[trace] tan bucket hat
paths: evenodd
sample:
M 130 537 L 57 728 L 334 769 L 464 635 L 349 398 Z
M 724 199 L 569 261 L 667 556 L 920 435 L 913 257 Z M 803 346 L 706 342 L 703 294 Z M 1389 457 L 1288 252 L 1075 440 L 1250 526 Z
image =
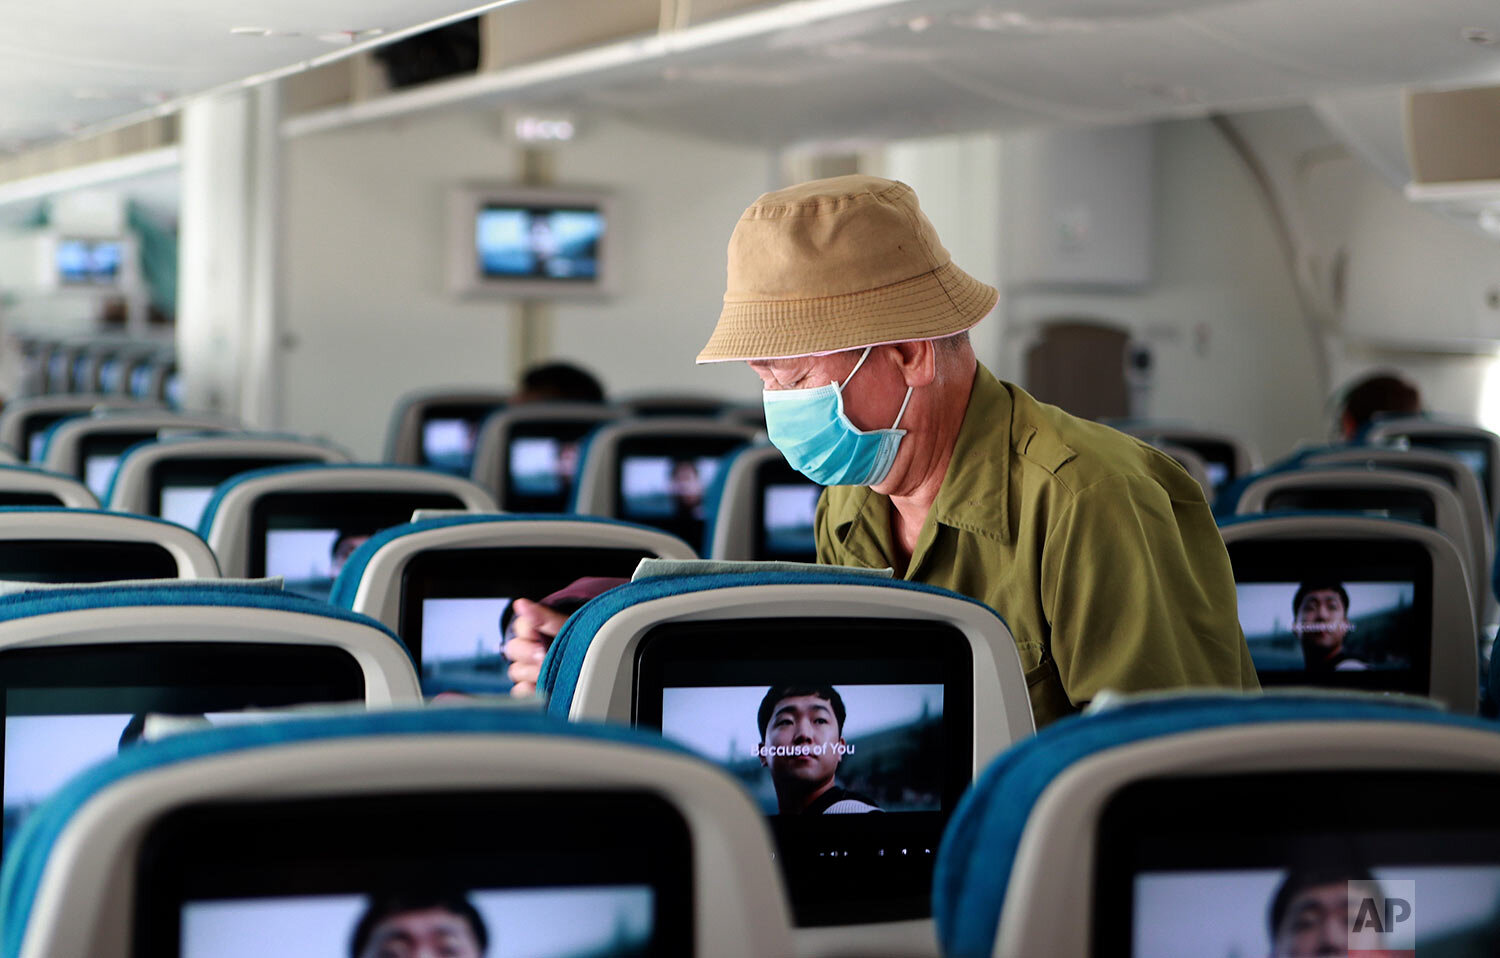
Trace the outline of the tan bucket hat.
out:
M 909 185 L 862 174 L 808 182 L 761 196 L 741 217 L 729 242 L 727 287 L 721 316 L 697 363 L 810 356 L 879 344 L 940 338 L 970 329 L 995 306 L 999 292 L 955 267 Z

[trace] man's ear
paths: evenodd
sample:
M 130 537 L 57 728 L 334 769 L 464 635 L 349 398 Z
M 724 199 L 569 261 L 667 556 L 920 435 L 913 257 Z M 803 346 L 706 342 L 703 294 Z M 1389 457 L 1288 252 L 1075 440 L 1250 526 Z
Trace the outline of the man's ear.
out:
M 899 342 L 891 346 L 896 352 L 899 367 L 906 385 L 913 388 L 920 388 L 931 384 L 936 379 L 936 353 L 934 345 L 931 341 Z

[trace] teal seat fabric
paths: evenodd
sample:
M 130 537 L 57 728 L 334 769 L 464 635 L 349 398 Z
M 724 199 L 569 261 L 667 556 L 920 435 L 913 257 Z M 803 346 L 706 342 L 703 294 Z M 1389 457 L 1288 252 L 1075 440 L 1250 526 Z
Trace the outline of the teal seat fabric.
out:
M 335 582 L 329 599 L 330 603 L 341 608 L 352 609 L 360 582 L 374 555 L 387 544 L 404 537 L 439 529 L 471 525 L 513 522 L 587 522 L 660 534 L 667 534 L 653 527 L 604 517 L 579 515 L 506 513 L 502 514 L 474 514 L 437 517 L 395 526 L 380 531 L 360 546 L 351 555 Z
M 933 893 L 933 912 L 942 953 L 953 958 L 988 958 L 992 955 L 1014 862 L 1029 817 L 1045 789 L 1064 772 L 1095 755 L 1140 742 L 1209 729 L 1276 723 L 1323 723 L 1398 722 L 1480 730 L 1496 736 L 1496 748 L 1500 750 L 1500 729 L 1491 722 L 1445 713 L 1417 703 L 1397 704 L 1353 699 L 1346 696 L 1186 696 L 1143 701 L 1059 721 L 1003 753 L 976 780 L 960 802 L 945 831 L 936 864 Z
M 687 755 L 691 753 L 652 734 L 624 727 L 562 722 L 534 713 L 511 710 L 435 709 L 351 714 L 224 727 L 185 734 L 136 746 L 76 776 L 28 818 L 7 850 L 0 878 L 0 958 L 17 958 L 41 879 L 52 849 L 74 815 L 95 796 L 114 785 L 135 776 L 197 760 L 302 743 L 398 736 L 514 734 L 608 743 Z
M 538 692 L 546 697 L 548 713 L 563 719 L 568 716 L 586 654 L 595 635 L 613 616 L 633 606 L 667 597 L 721 589 L 763 586 L 810 585 L 844 585 L 889 589 L 938 595 L 960 600 L 982 608 L 999 619 L 999 614 L 976 600 L 936 587 L 895 579 L 879 579 L 839 571 L 835 566 L 826 571 L 706 574 L 644 579 L 608 590 L 586 603 L 570 616 L 551 645 L 543 662 L 537 684 Z

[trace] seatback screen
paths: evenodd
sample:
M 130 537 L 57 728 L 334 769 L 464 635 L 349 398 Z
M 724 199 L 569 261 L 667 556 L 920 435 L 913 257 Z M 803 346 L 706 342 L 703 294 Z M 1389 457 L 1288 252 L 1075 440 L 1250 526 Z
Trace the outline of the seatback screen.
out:
M 253 707 L 272 708 L 304 703 L 361 700 L 364 696 L 363 672 L 349 653 L 332 647 L 242 643 L 136 643 L 11 650 L 0 653 L 0 694 L 4 702 L 3 775 L 4 838 L 6 842 L 35 807 L 79 771 L 129 747 L 141 738 L 146 713 L 204 715 Z
M 1229 551 L 1235 574 L 1240 622 L 1262 685 L 1307 685 L 1428 694 L 1432 635 L 1432 571 L 1430 557 L 1419 544 L 1406 542 L 1282 540 L 1231 543 Z
M 155 439 L 157 435 L 157 430 L 122 433 L 114 432 L 83 438 L 79 445 L 79 457 L 82 467 L 82 479 L 93 494 L 103 502 L 109 489 L 121 454 L 134 445 Z
M 304 456 L 262 456 L 241 456 L 207 459 L 163 459 L 151 468 L 149 498 L 155 515 L 197 531 L 204 510 L 218 485 L 241 473 L 253 470 L 320 461 L 316 458 Z
M 967 640 L 954 628 L 926 623 L 897 624 L 886 620 L 788 618 L 666 624 L 642 637 L 636 664 L 635 720 L 715 762 L 741 782 L 769 816 L 798 924 L 815 925 L 911 918 L 929 914 L 933 859 L 943 826 L 972 774 L 972 659 Z
M 289 958 L 443 956 L 474 958 L 505 956 L 630 958 L 694 954 L 692 842 L 684 818 L 662 798 L 638 792 L 542 790 L 359 794 L 332 799 L 280 800 L 190 806 L 165 817 L 147 836 L 137 868 L 136 954 L 171 958 L 236 958 L 276 954 Z M 495 827 L 505 821 L 527 823 L 523 828 Z
M 420 664 L 424 695 L 446 692 L 494 694 L 507 692 L 511 688 L 504 646 L 515 630 L 514 599 L 549 600 L 549 606 L 569 614 L 582 604 L 591 589 L 552 597 L 589 577 L 628 579 L 641 559 L 650 554 L 637 548 L 531 547 L 443 549 L 413 557 L 403 574 L 399 634 Z
M 567 511 L 577 476 L 582 440 L 600 423 L 594 420 L 518 423 L 512 428 L 506 455 L 506 486 L 502 493 L 502 507 L 509 512 L 560 513 Z
M 453 403 L 431 406 L 425 410 L 421 427 L 421 464 L 449 473 L 462 476 L 470 475 L 478 431 L 486 417 L 503 408 L 503 403 L 488 402 L 484 403 Z
M 815 525 L 816 507 L 822 488 L 795 471 L 784 460 L 774 459 L 763 463 L 756 470 L 756 489 L 758 498 L 754 527 L 756 538 L 755 559 L 816 562 Z
M 249 575 L 284 577 L 286 589 L 326 601 L 338 574 L 355 550 L 380 530 L 409 522 L 413 512 L 419 509 L 463 509 L 463 502 L 451 494 L 404 492 L 291 492 L 266 495 L 252 507 Z
M 1475 955 L 1492 953 L 1500 923 L 1500 832 L 1489 813 L 1500 798 L 1500 780 L 1493 775 L 1352 771 L 1159 779 L 1126 787 L 1111 800 L 1099 822 L 1092 953 L 1107 958 L 1158 956 Z
M 1455 456 L 1477 475 L 1487 505 L 1491 489 L 1490 484 L 1492 472 L 1492 446 L 1487 438 L 1461 435 L 1421 434 L 1405 437 L 1413 448 L 1430 448 Z
M 1419 490 L 1380 488 L 1337 488 L 1306 487 L 1282 489 L 1267 496 L 1264 512 L 1300 511 L 1339 512 L 1404 520 L 1432 527 L 1436 525 L 1436 506 L 1430 494 Z
M 619 518 L 654 526 L 678 536 L 696 547 L 704 541 L 705 493 L 714 481 L 726 453 L 745 444 L 742 438 L 683 437 L 672 439 L 631 439 L 620 442 L 618 476 Z

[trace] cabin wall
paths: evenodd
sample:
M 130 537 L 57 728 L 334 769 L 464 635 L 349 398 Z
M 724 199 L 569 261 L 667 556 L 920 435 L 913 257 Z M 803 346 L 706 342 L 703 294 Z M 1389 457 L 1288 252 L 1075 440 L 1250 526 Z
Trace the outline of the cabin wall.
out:
M 503 299 L 460 300 L 446 289 L 446 190 L 461 182 L 517 180 L 520 148 L 502 135 L 500 122 L 485 113 L 455 112 L 365 125 L 292 139 L 285 144 L 285 428 L 333 437 L 362 457 L 379 457 L 389 414 L 400 395 L 415 389 L 474 384 L 508 387 L 515 381 L 517 303 Z M 554 156 L 557 184 L 610 188 L 618 202 L 614 252 L 620 280 L 617 294 L 605 300 L 556 301 L 551 310 L 549 353 L 595 370 L 611 393 L 704 389 L 754 399 L 759 384 L 750 373 L 695 367 L 692 361 L 717 316 L 723 292 L 726 242 L 740 211 L 768 187 L 770 154 L 600 120 Z
M 1008 174 L 1005 157 L 1027 133 L 964 138 L 969 157 L 989 154 L 991 166 L 967 171 L 954 158 L 965 151 L 952 140 L 906 141 L 888 150 L 886 173 L 911 182 L 957 263 L 1002 287 L 1001 311 L 976 329 L 976 351 L 998 374 L 1023 384 L 1024 352 L 1040 321 L 1083 316 L 1116 325 L 1151 347 L 1155 362 L 1145 415 L 1222 427 L 1252 440 L 1269 456 L 1288 450 L 1302 437 L 1320 435 L 1323 398 L 1315 346 L 1265 206 L 1240 162 L 1207 120 L 1162 123 L 1156 130 L 1153 217 L 1145 226 L 1152 244 L 1152 279 L 1144 288 L 1126 290 L 1080 287 L 1009 289 L 1000 273 L 1004 243 L 1020 241 L 1007 215 L 1005 197 L 1029 187 Z

